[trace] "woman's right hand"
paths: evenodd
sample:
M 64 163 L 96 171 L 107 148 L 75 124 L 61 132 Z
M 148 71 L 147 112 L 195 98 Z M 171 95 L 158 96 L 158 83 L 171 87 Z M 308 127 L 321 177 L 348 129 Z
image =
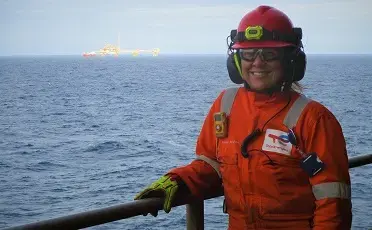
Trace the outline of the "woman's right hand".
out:
M 156 197 L 164 197 L 165 199 L 164 198 L 163 210 L 167 213 L 169 213 L 171 209 L 175 195 L 179 187 L 177 179 L 176 179 L 170 175 L 165 175 L 161 177 L 156 181 L 154 182 L 149 186 L 135 196 L 134 200 L 145 199 L 145 198 Z M 157 211 L 156 213 L 151 213 L 155 218 L 157 215 Z

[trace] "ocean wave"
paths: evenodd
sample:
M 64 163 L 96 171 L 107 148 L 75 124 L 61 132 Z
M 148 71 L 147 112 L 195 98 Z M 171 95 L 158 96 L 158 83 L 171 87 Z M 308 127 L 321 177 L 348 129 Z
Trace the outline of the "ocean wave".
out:
M 125 147 L 123 144 L 117 141 L 103 141 L 105 142 L 101 142 L 92 146 L 89 146 L 86 150 L 85 148 L 84 152 L 99 152 L 97 153 L 109 152 L 117 150 L 124 149 Z

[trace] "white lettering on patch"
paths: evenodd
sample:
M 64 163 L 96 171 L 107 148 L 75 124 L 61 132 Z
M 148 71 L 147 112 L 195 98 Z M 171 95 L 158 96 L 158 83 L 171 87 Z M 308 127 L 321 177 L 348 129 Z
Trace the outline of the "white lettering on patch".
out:
M 292 144 L 289 142 L 287 133 L 279 130 L 269 129 L 267 129 L 265 135 L 265 139 L 262 148 L 262 150 L 279 153 L 287 155 L 290 155 L 292 147 Z

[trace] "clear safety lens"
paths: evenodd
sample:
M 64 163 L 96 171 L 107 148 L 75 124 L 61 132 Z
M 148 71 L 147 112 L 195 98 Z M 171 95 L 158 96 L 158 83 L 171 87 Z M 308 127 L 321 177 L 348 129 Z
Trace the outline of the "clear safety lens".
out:
M 259 54 L 261 59 L 262 60 L 267 62 L 268 61 L 279 60 L 281 56 L 279 50 L 271 48 L 263 48 L 259 49 L 255 48 L 251 48 L 249 49 L 240 49 L 240 51 L 239 51 L 241 59 L 248 61 L 254 61 Z

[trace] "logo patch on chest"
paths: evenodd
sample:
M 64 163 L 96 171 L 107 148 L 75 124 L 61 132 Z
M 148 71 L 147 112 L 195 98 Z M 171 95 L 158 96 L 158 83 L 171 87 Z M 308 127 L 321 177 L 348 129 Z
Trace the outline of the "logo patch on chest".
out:
M 288 137 L 288 133 L 278 130 L 271 129 L 267 129 L 265 134 L 265 138 L 263 143 L 262 150 L 279 153 L 287 155 L 290 155 L 292 147 L 292 144 L 289 142 Z

